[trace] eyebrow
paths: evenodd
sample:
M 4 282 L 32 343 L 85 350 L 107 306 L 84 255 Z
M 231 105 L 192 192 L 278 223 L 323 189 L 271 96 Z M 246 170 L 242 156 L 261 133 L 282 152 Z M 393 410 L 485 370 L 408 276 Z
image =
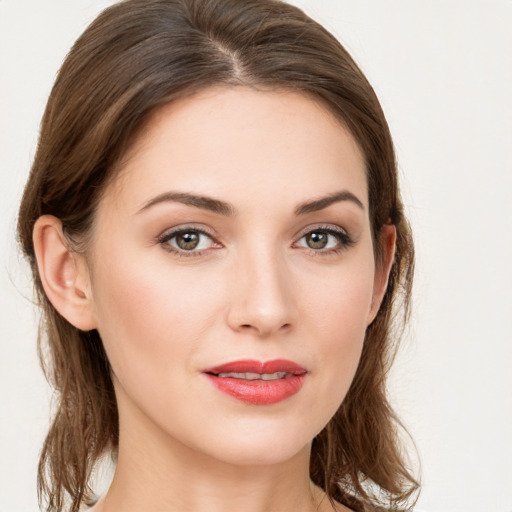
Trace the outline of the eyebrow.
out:
M 168 202 L 176 202 L 213 212 L 214 213 L 226 216 L 233 216 L 236 212 L 234 206 L 229 203 L 213 198 L 205 196 L 182 192 L 168 191 L 157 196 L 148 201 L 137 213 L 141 213 L 155 205 Z M 294 210 L 295 215 L 298 216 L 322 210 L 335 203 L 345 201 L 350 201 L 356 205 L 364 211 L 364 204 L 354 194 L 346 190 L 342 190 L 322 198 L 301 203 Z
M 340 191 L 319 199 L 302 203 L 297 206 L 294 211 L 297 216 L 322 210 L 335 203 L 345 201 L 350 201 L 356 205 L 364 211 L 365 209 L 361 200 L 357 198 L 354 194 L 346 190 Z
M 137 212 L 140 213 L 157 204 L 168 202 L 176 202 L 213 212 L 221 215 L 230 216 L 235 215 L 235 210 L 233 206 L 223 201 L 205 196 L 188 193 L 168 191 L 155 197 L 149 201 Z

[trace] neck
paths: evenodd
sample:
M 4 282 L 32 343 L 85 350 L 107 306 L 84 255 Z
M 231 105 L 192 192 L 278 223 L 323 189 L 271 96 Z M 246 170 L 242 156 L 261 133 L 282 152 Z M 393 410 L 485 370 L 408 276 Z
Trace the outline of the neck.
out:
M 238 509 L 247 512 L 317 512 L 321 510 L 333 510 L 322 492 L 311 484 L 309 477 L 309 462 L 311 445 L 307 445 L 290 459 L 267 465 L 236 465 L 215 459 L 184 445 L 155 426 L 143 421 L 124 423 L 120 413 L 119 455 L 115 474 L 108 492 L 94 508 L 94 512 L 189 512 L 203 510 L 210 512 L 231 512 Z

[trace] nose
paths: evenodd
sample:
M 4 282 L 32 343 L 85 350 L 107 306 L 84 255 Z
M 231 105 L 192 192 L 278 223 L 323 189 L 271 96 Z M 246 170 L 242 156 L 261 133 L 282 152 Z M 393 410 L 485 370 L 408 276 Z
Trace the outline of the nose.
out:
M 283 333 L 290 330 L 297 321 L 297 313 L 293 287 L 293 280 L 285 261 L 274 254 L 259 254 L 236 263 L 232 270 L 230 284 L 230 299 L 227 320 L 229 327 L 238 332 L 252 333 L 260 337 L 267 337 L 279 333 Z

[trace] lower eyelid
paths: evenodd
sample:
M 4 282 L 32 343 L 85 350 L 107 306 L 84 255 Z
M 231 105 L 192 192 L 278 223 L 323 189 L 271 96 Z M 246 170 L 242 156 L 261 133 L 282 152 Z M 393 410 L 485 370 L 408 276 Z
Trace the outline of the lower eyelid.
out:
M 199 256 L 213 248 L 218 248 L 223 247 L 213 236 L 205 230 L 194 226 L 185 226 L 174 230 L 165 232 L 157 237 L 156 242 L 162 246 L 167 251 L 175 254 L 179 256 Z M 338 252 L 353 246 L 356 241 L 344 230 L 336 229 L 331 226 L 318 226 L 303 233 L 296 241 L 293 245 L 295 245 L 309 234 L 316 232 L 323 232 L 335 237 L 337 243 L 335 247 L 317 249 L 301 245 L 300 247 L 316 253 L 324 253 L 326 254 Z M 169 241 L 181 234 L 189 231 L 198 233 L 210 239 L 209 247 L 201 249 L 194 249 L 188 250 L 180 248 L 170 244 Z
M 204 235 L 208 237 L 214 241 L 213 235 L 203 229 L 198 228 L 194 227 L 189 227 L 185 226 L 187 227 L 171 230 L 166 231 L 157 237 L 156 240 L 159 242 L 164 242 L 169 240 L 177 236 L 182 233 L 191 232 L 196 232 L 200 234 L 200 235 Z
M 216 249 L 223 246 L 216 240 L 213 235 L 209 233 L 204 229 L 192 226 L 185 226 L 169 231 L 165 232 L 161 235 L 157 237 L 156 242 L 158 244 L 167 252 L 179 257 L 191 257 L 204 255 L 206 253 L 211 249 Z M 187 232 L 194 232 L 209 239 L 208 247 L 200 249 L 195 249 L 185 250 L 169 242 L 181 234 Z
M 336 247 L 327 248 L 320 249 L 316 249 L 305 246 L 300 246 L 306 249 L 308 249 L 317 253 L 323 253 L 327 254 L 330 252 L 338 252 L 341 250 L 349 248 L 354 245 L 355 242 L 351 236 L 345 231 L 340 230 L 329 227 L 318 227 L 314 229 L 311 229 L 304 233 L 297 239 L 297 243 L 309 234 L 317 232 L 322 232 L 332 236 L 338 241 Z

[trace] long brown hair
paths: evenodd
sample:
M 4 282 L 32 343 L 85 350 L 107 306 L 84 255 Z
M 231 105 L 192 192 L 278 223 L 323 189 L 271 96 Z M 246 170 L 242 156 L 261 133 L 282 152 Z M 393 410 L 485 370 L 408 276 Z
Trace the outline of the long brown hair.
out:
M 59 218 L 72 246 L 75 239 L 87 240 L 100 196 L 115 175 L 116 165 L 156 107 L 214 85 L 244 85 L 261 89 L 274 88 L 302 92 L 321 101 L 347 126 L 362 149 L 366 159 L 371 224 L 378 262 L 379 234 L 384 223 L 393 223 L 397 231 L 396 255 L 384 300 L 376 318 L 367 330 L 362 357 L 350 390 L 333 418 L 313 442 L 310 469 L 311 479 L 333 499 L 357 510 L 382 505 L 389 510 L 404 510 L 419 487 L 403 458 L 398 435 L 400 424 L 386 398 L 385 379 L 408 313 L 414 260 L 412 239 L 399 194 L 394 150 L 388 127 L 374 90 L 347 52 L 331 34 L 297 8 L 276 0 L 126 0 L 105 10 L 78 39 L 63 64 L 52 91 L 43 117 L 38 148 L 19 212 L 18 233 L 22 249 L 32 265 L 35 288 L 43 313 L 39 344 L 43 368 L 58 397 L 55 415 L 41 454 L 39 469 L 39 496 L 47 511 L 76 510 L 91 498 L 90 477 L 94 465 L 102 454 L 116 451 L 118 444 L 118 414 L 109 366 L 98 331 L 81 332 L 58 314 L 43 292 L 37 269 L 32 240 L 33 225 L 40 215 L 50 214 Z

